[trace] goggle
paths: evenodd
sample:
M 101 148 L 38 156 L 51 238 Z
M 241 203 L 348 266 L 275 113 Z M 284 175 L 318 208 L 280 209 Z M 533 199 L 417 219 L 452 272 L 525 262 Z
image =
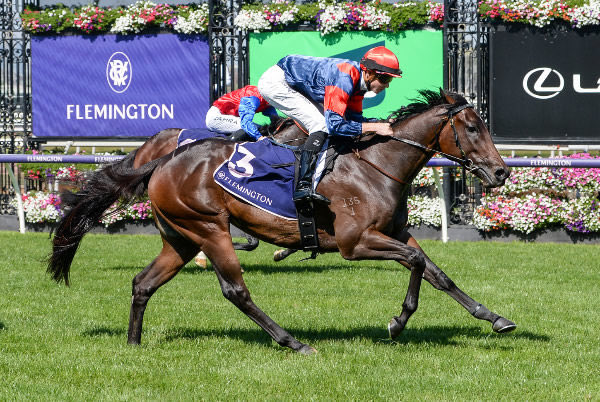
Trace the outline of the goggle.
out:
M 391 81 L 394 77 L 390 75 L 384 74 L 376 74 L 376 79 L 381 83 L 385 85 L 386 84 L 390 83 Z

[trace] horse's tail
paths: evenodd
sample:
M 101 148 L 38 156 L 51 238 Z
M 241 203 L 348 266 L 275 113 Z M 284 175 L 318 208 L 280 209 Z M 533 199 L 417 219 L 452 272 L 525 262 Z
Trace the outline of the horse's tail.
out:
M 137 169 L 133 169 L 134 151 L 126 156 L 123 160 L 107 166 L 96 172 L 87 180 L 82 190 L 64 197 L 64 206 L 68 207 L 68 212 L 59 222 L 52 241 L 53 249 L 48 258 L 48 266 L 47 270 L 55 281 L 60 282 L 64 280 L 65 284 L 69 286 L 69 273 L 71 264 L 78 247 L 83 237 L 104 215 L 106 210 L 119 199 L 132 200 L 143 195 L 147 188 L 148 182 L 155 168 L 162 162 L 162 158 L 151 161 Z

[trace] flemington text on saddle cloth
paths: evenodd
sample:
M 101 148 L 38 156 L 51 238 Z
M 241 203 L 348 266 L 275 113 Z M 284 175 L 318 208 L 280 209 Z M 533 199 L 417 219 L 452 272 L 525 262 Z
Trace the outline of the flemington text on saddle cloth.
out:
M 297 213 L 292 198 L 293 193 L 295 157 L 292 150 L 272 144 L 268 139 L 263 139 L 256 142 L 238 143 L 229 159 L 219 166 L 215 171 L 213 176 L 216 183 L 228 192 L 267 212 L 286 219 L 297 220 Z M 324 151 L 319 161 L 321 169 L 317 168 L 316 177 L 320 176 L 326 155 Z M 319 181 L 315 179 L 315 186 Z

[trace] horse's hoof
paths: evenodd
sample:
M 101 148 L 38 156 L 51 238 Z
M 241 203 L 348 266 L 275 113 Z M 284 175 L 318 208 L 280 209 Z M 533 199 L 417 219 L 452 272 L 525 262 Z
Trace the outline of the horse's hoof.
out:
M 194 260 L 195 264 L 200 267 L 206 269 L 207 267 L 207 259 L 206 255 L 202 252 L 200 252 L 195 256 Z
M 392 340 L 399 336 L 402 331 L 403 331 L 404 327 L 404 326 L 399 323 L 398 318 L 399 317 L 394 317 L 388 324 L 388 329 L 389 335 Z
M 493 331 L 499 333 L 507 333 L 512 331 L 516 329 L 516 324 L 513 322 L 503 317 L 499 317 L 499 318 L 495 320 L 492 327 L 493 327 Z
M 284 249 L 280 249 L 275 251 L 273 256 L 273 260 L 276 262 L 283 260 L 285 257 L 284 253 L 285 251 Z
M 310 346 L 305 344 L 298 350 L 298 353 L 305 355 L 313 355 L 318 353 L 316 349 Z

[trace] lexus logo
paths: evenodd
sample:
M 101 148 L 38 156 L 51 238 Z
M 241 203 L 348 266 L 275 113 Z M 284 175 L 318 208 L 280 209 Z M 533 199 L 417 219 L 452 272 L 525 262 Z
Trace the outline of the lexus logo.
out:
M 541 67 L 530 70 L 524 77 L 522 83 L 523 88 L 528 95 L 538 99 L 549 99 L 554 97 L 560 93 L 565 87 L 565 81 L 561 73 L 554 69 L 547 67 Z M 600 77 L 597 82 L 598 87 L 586 88 L 581 87 L 581 74 L 573 74 L 573 90 L 577 93 L 600 93 Z
M 535 98 L 540 99 L 549 99 L 559 94 L 564 87 L 564 77 L 557 71 L 547 67 L 542 67 L 531 70 L 527 73 L 523 79 L 523 87 L 526 93 Z M 557 76 L 558 78 L 559 86 L 545 86 L 546 82 L 551 74 L 552 76 L 551 81 L 555 81 Z M 533 86 L 530 90 L 530 86 L 533 81 Z

